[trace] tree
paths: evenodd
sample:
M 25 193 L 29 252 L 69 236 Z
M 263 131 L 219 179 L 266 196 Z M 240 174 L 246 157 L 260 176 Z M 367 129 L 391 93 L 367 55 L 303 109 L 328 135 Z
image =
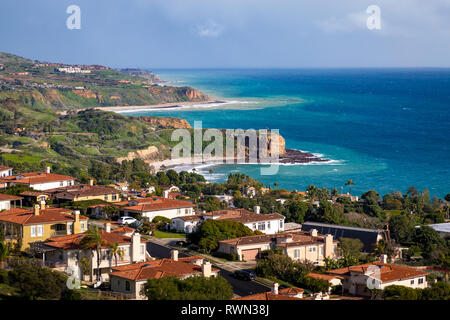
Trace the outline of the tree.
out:
M 115 266 L 117 266 L 118 262 L 118 257 L 120 257 L 122 259 L 124 255 L 124 250 L 119 247 L 119 243 L 112 243 L 109 245 L 111 249 L 110 248 L 110 253 L 113 258 L 114 256 L 115 262 Z
M 213 169 L 209 169 L 210 181 L 212 179 L 212 175 L 214 171 Z
M 349 186 L 349 192 L 351 195 L 351 186 L 356 184 L 354 183 L 356 182 L 354 182 L 351 180 L 347 180 L 347 183 L 346 181 L 345 186 Z
M 363 199 L 371 198 L 375 200 L 376 201 L 378 201 L 380 199 L 380 195 L 375 191 L 374 190 L 370 190 L 366 192 L 360 197 Z
M 113 216 L 118 216 L 120 212 L 120 209 L 116 206 L 112 204 L 107 204 L 106 206 L 102 208 L 102 212 L 106 215 L 106 219 L 111 220 Z
M 393 237 L 396 241 L 396 242 L 401 243 L 409 240 L 410 236 L 412 235 L 414 231 L 414 227 L 410 219 L 405 215 L 394 215 L 396 216 L 391 216 L 389 220 L 389 226 L 390 232 Z
M 97 257 L 97 281 L 100 281 L 101 277 L 101 270 L 100 266 L 101 256 L 101 252 L 102 246 L 106 245 L 106 240 L 102 239 L 101 232 L 98 228 L 97 226 L 89 228 L 86 234 L 80 243 L 83 248 L 88 249 L 95 250 Z
M 304 218 L 309 209 L 309 207 L 306 203 L 299 201 L 291 201 L 287 204 L 286 209 L 286 216 L 287 222 L 291 222 L 302 223 L 304 222 Z
M 66 289 L 66 276 L 59 272 L 49 270 L 51 269 L 40 267 L 35 267 L 25 264 L 20 264 L 8 273 L 8 283 L 9 285 L 18 289 L 21 296 L 27 299 L 34 300 L 39 298 L 46 299 L 58 299 L 61 297 L 61 293 Z
M 142 292 L 150 300 L 228 300 L 232 298 L 233 292 L 231 285 L 221 276 L 207 278 L 202 276 L 198 277 L 192 277 L 182 280 L 173 276 L 156 279 L 148 279 L 146 284 L 144 286 Z
M 449 202 L 450 202 L 450 193 L 448 193 L 447 195 L 446 193 L 445 200 Z
M 340 238 L 339 241 L 340 239 L 339 247 L 341 251 L 343 257 L 349 257 L 358 259 L 361 255 L 361 251 L 364 245 L 363 244 L 360 239 L 344 238 Z
M 418 300 L 418 299 L 420 295 L 420 290 L 411 288 L 409 287 L 398 285 L 393 285 L 385 287 L 382 293 L 382 298 L 386 300 Z
M 444 246 L 444 240 L 440 237 L 439 233 L 432 228 L 428 226 L 421 226 L 415 229 L 413 236 L 413 240 L 422 250 L 424 258 L 430 258 L 431 252 L 441 246 Z

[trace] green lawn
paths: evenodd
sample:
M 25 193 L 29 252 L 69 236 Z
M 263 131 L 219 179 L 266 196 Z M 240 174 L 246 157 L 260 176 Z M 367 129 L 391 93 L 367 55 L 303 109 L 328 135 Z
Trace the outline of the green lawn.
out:
M 18 163 L 26 163 L 24 162 L 33 163 L 37 163 L 42 159 L 40 158 L 27 155 L 13 154 L 3 154 L 2 156 L 5 160 L 9 160 Z
M 185 238 L 185 234 L 176 233 L 168 232 L 164 232 L 159 230 L 155 230 L 152 235 L 158 238 Z

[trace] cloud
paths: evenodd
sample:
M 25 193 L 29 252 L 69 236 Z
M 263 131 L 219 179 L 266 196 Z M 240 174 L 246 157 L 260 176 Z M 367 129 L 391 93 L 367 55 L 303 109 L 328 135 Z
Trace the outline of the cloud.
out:
M 201 25 L 196 25 L 194 29 L 195 30 L 195 34 L 201 37 L 217 37 L 221 35 L 224 29 L 224 27 L 218 24 L 213 20 L 209 19 L 207 22 Z

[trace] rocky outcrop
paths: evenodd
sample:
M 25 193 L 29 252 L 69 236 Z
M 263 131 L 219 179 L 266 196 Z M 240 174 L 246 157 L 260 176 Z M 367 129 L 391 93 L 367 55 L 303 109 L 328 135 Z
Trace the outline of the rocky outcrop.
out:
M 187 129 L 191 128 L 191 127 L 187 121 L 183 119 L 170 117 L 153 117 L 145 116 L 143 117 L 139 117 L 139 119 L 147 123 L 157 126 L 158 128 L 171 129 L 176 129 L 180 128 Z
M 72 92 L 77 95 L 84 98 L 91 99 L 91 98 L 96 99 L 100 102 L 104 99 L 103 98 L 101 94 L 95 93 L 92 90 L 88 89 L 89 90 L 81 89 L 73 89 Z
M 129 152 L 127 156 L 117 158 L 117 162 L 121 163 L 122 161 L 126 160 L 131 161 L 134 159 L 153 160 L 158 159 L 159 153 L 159 149 L 155 146 L 150 146 L 146 149 Z

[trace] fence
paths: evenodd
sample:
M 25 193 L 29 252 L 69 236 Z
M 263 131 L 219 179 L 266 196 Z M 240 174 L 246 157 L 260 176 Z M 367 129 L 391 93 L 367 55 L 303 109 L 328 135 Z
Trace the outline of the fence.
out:
M 110 291 L 106 291 L 98 290 L 98 294 L 101 295 L 108 296 L 121 300 L 125 300 L 136 299 L 136 298 L 134 294 L 127 294 L 118 292 Z

